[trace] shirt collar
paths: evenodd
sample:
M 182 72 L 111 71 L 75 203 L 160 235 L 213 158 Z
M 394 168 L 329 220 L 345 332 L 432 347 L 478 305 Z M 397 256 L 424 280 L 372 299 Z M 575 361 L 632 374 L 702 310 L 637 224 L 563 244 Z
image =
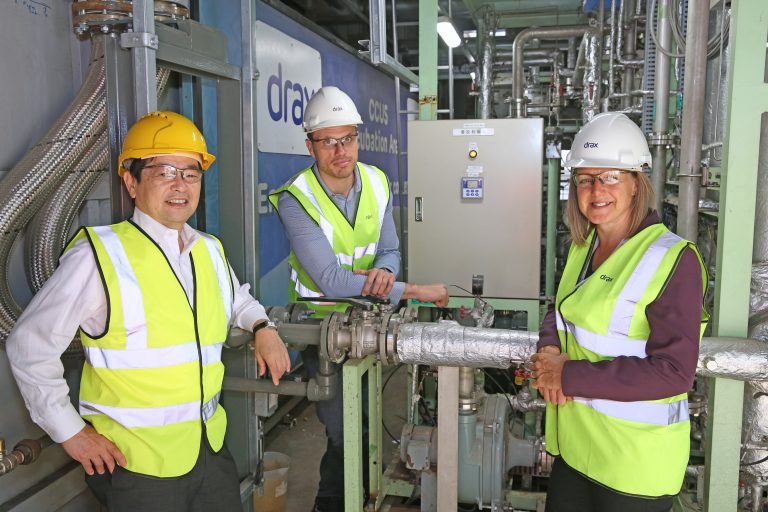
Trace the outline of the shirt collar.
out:
M 178 238 L 179 234 L 177 230 L 169 228 L 156 220 L 139 209 L 135 207 L 132 221 L 143 230 L 157 243 L 164 247 L 167 243 L 178 248 Z M 184 249 L 189 250 L 200 237 L 197 231 L 187 224 L 184 224 L 181 231 L 181 237 Z
M 354 176 L 355 178 L 353 186 L 350 190 L 350 193 L 347 198 L 351 195 L 359 195 L 362 189 L 359 168 L 358 164 L 356 162 L 354 170 Z M 341 194 L 337 194 L 330 191 L 324 182 L 320 175 L 317 167 L 317 163 L 315 162 L 312 167 L 312 170 L 316 177 L 318 181 L 329 196 L 334 196 L 345 197 Z

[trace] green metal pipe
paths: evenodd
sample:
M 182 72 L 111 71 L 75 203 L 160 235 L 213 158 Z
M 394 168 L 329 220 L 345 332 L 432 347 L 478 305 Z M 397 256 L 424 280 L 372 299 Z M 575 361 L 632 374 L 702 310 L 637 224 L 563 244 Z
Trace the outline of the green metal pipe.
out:
M 559 159 L 551 158 L 547 160 L 547 197 L 546 230 L 545 265 L 545 294 L 548 298 L 554 296 L 555 290 L 556 246 L 557 218 L 559 202 Z

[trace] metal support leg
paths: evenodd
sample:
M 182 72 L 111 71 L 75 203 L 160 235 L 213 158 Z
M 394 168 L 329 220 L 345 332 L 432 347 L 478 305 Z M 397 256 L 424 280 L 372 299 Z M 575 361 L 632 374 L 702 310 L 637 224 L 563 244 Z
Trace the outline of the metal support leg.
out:
M 359 512 L 363 510 L 363 473 L 362 469 L 363 455 L 362 409 L 363 405 L 362 394 L 362 378 L 368 372 L 369 444 L 367 448 L 368 452 L 370 474 L 369 481 L 371 495 L 376 497 L 378 507 L 381 494 L 381 471 L 382 465 L 381 444 L 381 365 L 373 355 L 365 358 L 347 361 L 343 367 L 344 429 L 344 454 L 345 512 Z
M 437 510 L 442 511 L 456 510 L 458 499 L 458 489 L 457 485 L 458 473 L 458 425 L 456 420 L 458 415 L 459 368 L 440 366 L 438 370 L 438 457 L 437 486 Z

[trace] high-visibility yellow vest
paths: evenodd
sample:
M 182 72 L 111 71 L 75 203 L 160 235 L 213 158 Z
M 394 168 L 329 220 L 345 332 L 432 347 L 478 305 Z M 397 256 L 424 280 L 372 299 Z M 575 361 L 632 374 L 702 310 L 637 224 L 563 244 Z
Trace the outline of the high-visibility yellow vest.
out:
M 147 234 L 129 220 L 114 225 L 82 228 L 70 244 L 85 236 L 92 247 L 105 289 L 108 311 L 105 333 L 88 333 L 80 331 L 86 359 L 81 380 L 79 412 L 101 434 L 116 444 L 126 457 L 128 470 L 158 477 L 175 477 L 189 472 L 196 462 L 203 432 L 214 451 L 221 450 L 226 428 L 226 413 L 219 403 L 224 369 L 221 359 L 221 351 L 227 336 L 234 298 L 234 292 L 228 265 L 221 244 L 212 236 L 203 233 L 190 252 L 194 279 L 194 301 L 191 306 L 185 291 L 163 252 Z
M 596 482 L 623 493 L 652 497 L 677 494 L 680 490 L 689 456 L 690 430 L 687 393 L 656 400 L 628 402 L 577 397 L 561 406 L 548 405 L 546 429 L 547 452 L 561 455 L 567 464 Z M 646 345 L 650 330 L 644 310 L 662 293 L 684 250 L 690 246 L 699 257 L 704 291 L 707 285 L 707 274 L 700 255 L 693 244 L 668 231 L 662 224 L 653 224 L 635 235 L 614 251 L 591 276 L 579 282 L 592 250 L 594 230 L 583 246 L 572 244 L 556 298 L 558 332 L 562 349 L 572 360 L 605 361 L 620 356 L 646 357 Z M 701 333 L 709 317 L 702 305 Z
M 361 183 L 361 191 L 355 221 L 351 224 L 326 192 L 310 166 L 296 175 L 285 185 L 269 195 L 270 202 L 279 213 L 279 194 L 288 192 L 295 198 L 313 220 L 319 225 L 332 248 L 341 267 L 350 270 L 368 270 L 373 266 L 390 191 L 386 175 L 378 168 L 357 162 Z M 289 300 L 294 303 L 298 297 L 320 297 L 324 295 L 304 269 L 292 249 L 289 258 L 291 276 L 289 286 Z M 344 304 L 313 302 L 310 306 L 316 313 L 317 318 L 335 311 L 344 311 L 348 306 Z

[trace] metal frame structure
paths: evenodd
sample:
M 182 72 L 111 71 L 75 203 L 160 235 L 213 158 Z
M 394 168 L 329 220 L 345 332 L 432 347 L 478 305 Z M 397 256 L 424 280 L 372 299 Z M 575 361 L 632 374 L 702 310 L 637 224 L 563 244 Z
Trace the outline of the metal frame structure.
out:
M 158 108 L 154 92 L 155 69 L 158 64 L 189 77 L 217 80 L 217 164 L 229 172 L 219 174 L 220 194 L 228 200 L 221 202 L 221 215 L 230 220 L 222 225 L 221 237 L 233 267 L 256 290 L 258 285 L 258 221 L 255 202 L 255 184 L 258 180 L 254 147 L 255 135 L 252 50 L 253 0 L 242 0 L 242 40 L 244 65 L 240 67 L 228 63 L 226 55 L 226 36 L 212 28 L 193 21 L 178 21 L 179 30 L 160 24 L 145 23 L 142 33 L 152 35 L 139 37 L 140 44 L 106 36 L 107 101 L 109 142 L 112 168 L 116 168 L 121 142 L 128 128 L 140 115 Z M 228 429 L 228 437 L 240 433 L 236 443 L 245 449 L 232 451 L 241 473 L 241 499 L 248 500 L 261 478 L 261 422 L 255 411 L 257 397 L 248 394 L 229 393 L 222 400 L 228 404 L 230 423 L 240 427 Z M 226 350 L 223 356 L 227 361 L 228 374 L 252 379 L 257 377 L 256 359 L 249 348 L 239 351 Z M 116 173 L 110 173 L 113 221 L 118 221 L 127 217 L 133 206 Z M 195 90 L 186 78 L 182 82 L 182 90 L 194 94 Z M 153 6 L 150 2 L 134 1 L 136 12 L 144 12 L 142 5 Z M 182 100 L 182 105 L 186 111 L 196 103 Z M 197 112 L 198 123 L 202 112 Z

